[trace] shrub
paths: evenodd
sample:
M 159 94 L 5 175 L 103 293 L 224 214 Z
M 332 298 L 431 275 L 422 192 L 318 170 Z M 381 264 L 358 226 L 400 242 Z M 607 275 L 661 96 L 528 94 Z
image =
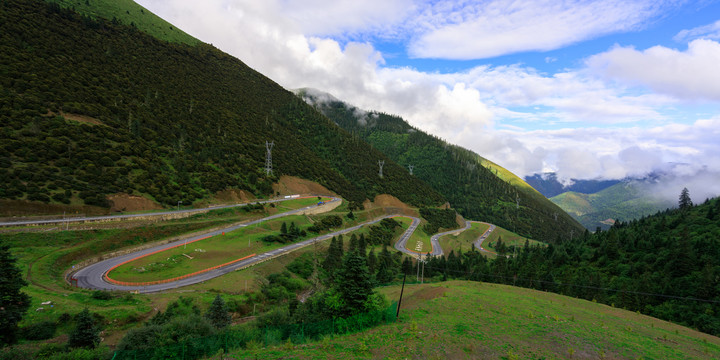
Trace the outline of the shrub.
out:
M 56 323 L 51 321 L 42 321 L 40 322 L 31 324 L 24 327 L 20 329 L 20 334 L 21 338 L 28 340 L 44 340 L 49 339 L 53 337 L 56 331 Z
M 112 293 L 111 293 L 107 291 L 96 290 L 95 292 L 94 290 L 91 296 L 93 299 L 100 300 L 111 300 L 113 297 Z

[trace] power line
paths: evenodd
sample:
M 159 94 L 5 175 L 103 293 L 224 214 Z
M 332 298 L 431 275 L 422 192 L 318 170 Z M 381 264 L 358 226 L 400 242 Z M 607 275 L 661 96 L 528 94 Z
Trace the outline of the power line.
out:
M 266 140 L 266 158 L 265 167 L 266 175 L 270 175 L 273 172 L 272 167 L 272 157 L 271 152 L 274 145 L 274 141 L 272 142 L 267 142 Z

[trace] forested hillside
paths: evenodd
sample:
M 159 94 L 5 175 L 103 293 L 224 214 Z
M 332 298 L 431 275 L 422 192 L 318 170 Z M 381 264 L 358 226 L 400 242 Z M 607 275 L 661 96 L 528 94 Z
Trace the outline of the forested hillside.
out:
M 593 231 L 598 227 L 607 230 L 612 224 L 613 220 L 626 221 L 639 218 L 673 206 L 675 205 L 670 201 L 664 200 L 651 196 L 643 179 L 633 181 L 624 181 L 604 189 L 596 193 L 587 194 L 571 191 L 552 197 L 550 200 L 565 210 L 579 221 L 586 228 Z
M 583 229 L 580 224 L 558 207 L 518 178 L 513 184 L 503 180 L 496 169 L 483 166 L 486 160 L 471 151 L 452 145 L 412 127 L 400 117 L 374 112 L 367 113 L 352 106 L 312 90 L 300 90 L 299 94 L 339 125 L 356 136 L 363 139 L 401 165 L 406 166 L 413 165 L 413 175 L 430 185 L 447 199 L 456 210 L 466 218 L 490 222 L 535 239 L 555 242 L 558 238 L 569 239 L 572 233 L 579 234 Z
M 545 247 L 507 248 L 505 253 L 518 255 L 507 259 L 501 255 L 489 263 L 475 251 L 445 258 L 432 258 L 425 268 L 425 276 L 443 276 L 503 283 L 539 289 L 596 301 L 689 326 L 714 335 L 720 335 L 720 261 L 720 199 L 715 198 L 700 205 L 670 210 L 637 220 L 617 223 L 609 230 L 592 234 L 587 231 L 574 239 Z
M 283 173 L 316 181 L 352 201 L 360 201 L 386 192 L 416 206 L 439 205 L 445 201 L 441 195 L 360 139 L 353 137 L 291 93 L 236 59 L 206 44 L 190 45 L 160 40 L 120 22 L 82 15 L 51 2 L 9 0 L 0 2 L 0 153 L 0 198 L 68 204 L 81 203 L 106 206 L 106 195 L 122 192 L 145 196 L 166 205 L 186 204 L 227 188 L 245 189 L 257 195 L 270 195 L 272 183 Z M 266 141 L 272 141 L 273 174 L 267 177 L 264 171 Z M 384 160 L 383 179 L 378 176 L 378 160 Z

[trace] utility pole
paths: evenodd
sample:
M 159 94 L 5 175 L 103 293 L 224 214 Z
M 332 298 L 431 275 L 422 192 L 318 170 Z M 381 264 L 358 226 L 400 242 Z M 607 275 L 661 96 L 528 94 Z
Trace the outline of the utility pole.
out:
M 401 288 L 401 292 L 397 308 L 396 317 L 396 321 L 399 317 L 399 315 L 402 298 L 404 290 L 405 281 L 407 276 L 407 273 L 404 274 L 403 283 Z
M 274 145 L 274 141 L 272 142 L 267 142 L 266 140 L 266 158 L 265 167 L 266 175 L 270 175 L 273 172 L 272 167 L 272 158 L 271 151 Z
M 379 169 L 379 176 L 382 180 L 383 176 L 382 170 L 385 162 L 384 160 L 380 160 L 378 161 Z
M 410 175 L 414 175 L 413 174 L 414 165 L 410 165 L 408 166 Z

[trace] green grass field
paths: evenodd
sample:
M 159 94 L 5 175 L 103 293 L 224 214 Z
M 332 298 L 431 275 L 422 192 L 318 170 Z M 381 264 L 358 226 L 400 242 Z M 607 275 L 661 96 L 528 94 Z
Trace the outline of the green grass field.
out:
M 506 246 L 515 246 L 519 248 L 523 247 L 527 239 L 530 246 L 546 246 L 546 244 L 532 239 L 528 239 L 503 228 L 496 227 L 487 239 L 483 243 L 483 247 L 491 251 L 495 251 L 495 246 L 501 237 L 503 242 Z M 490 257 L 494 257 L 496 255 L 490 254 L 486 254 Z
M 422 227 L 427 222 L 423 219 L 420 224 L 411 236 L 406 243 L 406 249 L 418 253 L 429 253 L 432 249 L 432 245 L 430 239 L 431 235 L 426 234 Z M 394 219 L 401 223 L 404 232 L 412 222 L 411 218 L 401 217 L 397 217 Z
M 138 282 L 164 280 L 192 273 L 235 260 L 253 254 L 259 254 L 279 248 L 286 245 L 277 242 L 269 243 L 263 242 L 262 238 L 270 234 L 278 232 L 283 222 L 289 224 L 293 222 L 298 226 L 307 227 L 311 222 L 303 215 L 292 215 L 234 231 L 167 250 L 129 262 L 115 269 L 107 275 L 111 278 L 119 281 Z
M 461 281 L 450 281 L 441 283 L 406 286 L 400 320 L 396 323 L 382 326 L 359 333 L 325 338 L 316 342 L 297 345 L 291 343 L 273 347 L 231 352 L 229 358 L 366 359 L 568 359 L 574 358 L 591 359 L 715 359 L 720 353 L 720 338 L 653 318 L 600 304 L 549 293 L 503 285 Z M 401 291 L 398 285 L 378 289 L 390 299 L 397 300 Z
M 490 227 L 488 225 L 479 223 L 472 223 L 470 229 L 464 231 L 457 235 L 451 234 L 443 236 L 438 240 L 445 253 L 449 253 L 452 249 L 456 251 L 460 250 L 463 252 L 470 251 L 472 247 L 472 243 Z

